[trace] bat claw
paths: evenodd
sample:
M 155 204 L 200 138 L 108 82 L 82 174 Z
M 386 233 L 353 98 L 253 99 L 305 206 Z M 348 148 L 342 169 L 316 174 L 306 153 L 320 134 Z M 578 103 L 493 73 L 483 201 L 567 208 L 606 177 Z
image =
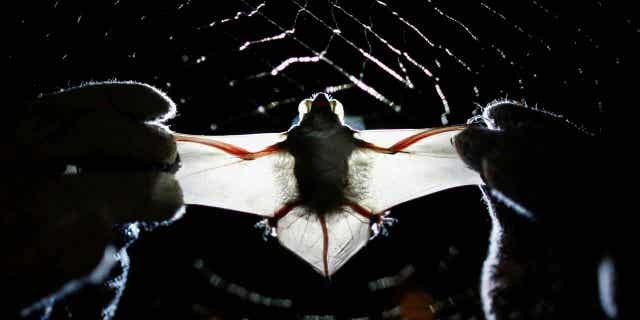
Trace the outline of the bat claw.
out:
M 390 217 L 388 217 L 390 211 L 387 211 L 382 214 L 378 216 L 376 216 L 372 222 L 371 227 L 371 236 L 369 239 L 371 240 L 375 238 L 382 233 L 382 236 L 388 236 L 389 232 L 388 229 L 392 226 L 398 222 L 398 219 Z
M 264 241 L 268 241 L 270 237 L 275 238 L 277 237 L 277 234 L 276 227 L 271 224 L 269 220 L 270 219 L 263 219 L 254 225 L 255 228 L 260 229 L 261 229 L 262 233 L 262 237 Z

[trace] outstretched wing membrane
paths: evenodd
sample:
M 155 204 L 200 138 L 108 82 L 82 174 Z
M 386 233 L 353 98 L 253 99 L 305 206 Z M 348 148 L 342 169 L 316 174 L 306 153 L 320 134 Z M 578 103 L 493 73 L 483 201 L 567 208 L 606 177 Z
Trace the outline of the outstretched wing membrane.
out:
M 293 172 L 295 159 L 289 152 L 280 148 L 280 143 L 286 139 L 286 133 L 257 134 L 225 136 L 203 136 L 175 134 L 182 165 L 175 175 L 183 188 L 185 203 L 210 206 L 251 213 L 270 218 L 274 221 L 280 243 L 299 256 L 325 277 L 330 277 L 368 242 L 370 218 L 398 204 L 442 190 L 459 186 L 483 183 L 478 174 L 467 167 L 458 156 L 452 144 L 452 138 L 463 129 L 459 126 L 433 129 L 374 130 L 357 131 L 354 135 L 358 146 L 349 158 L 349 174 L 345 203 L 334 212 L 319 214 L 299 203 L 296 179 Z
M 181 159 L 181 167 L 175 175 L 183 190 L 185 203 L 202 205 L 222 208 L 270 217 L 291 199 L 297 196 L 293 171 L 294 159 L 288 152 L 278 149 L 277 144 L 287 138 L 285 133 L 256 134 L 220 136 L 205 136 L 174 134 Z
M 355 190 L 351 195 L 352 200 L 368 210 L 373 214 L 379 214 L 398 204 L 433 193 L 450 188 L 467 185 L 478 185 L 482 183 L 480 176 L 465 165 L 455 151 L 452 140 L 463 128 L 458 126 L 432 129 L 400 129 L 368 130 L 356 132 L 354 136 L 365 143 L 350 156 L 349 165 Z
M 299 256 L 308 263 L 318 272 L 327 277 L 331 276 L 340 268 L 367 243 L 370 236 L 369 219 L 359 214 L 347 206 L 343 206 L 333 213 L 322 215 L 316 214 L 305 207 L 299 206 L 290 211 L 287 215 L 278 221 L 277 228 L 278 238 L 281 244 Z

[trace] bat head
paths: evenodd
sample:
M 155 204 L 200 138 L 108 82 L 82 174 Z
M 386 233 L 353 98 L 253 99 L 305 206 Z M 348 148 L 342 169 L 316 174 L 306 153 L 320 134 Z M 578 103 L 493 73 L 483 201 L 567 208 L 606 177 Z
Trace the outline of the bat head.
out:
M 340 122 L 344 124 L 344 110 L 342 104 L 337 100 L 331 98 L 328 94 L 324 93 L 316 93 L 309 98 L 301 101 L 298 107 L 300 122 L 304 117 L 307 113 L 324 112 L 332 112 L 337 115 Z

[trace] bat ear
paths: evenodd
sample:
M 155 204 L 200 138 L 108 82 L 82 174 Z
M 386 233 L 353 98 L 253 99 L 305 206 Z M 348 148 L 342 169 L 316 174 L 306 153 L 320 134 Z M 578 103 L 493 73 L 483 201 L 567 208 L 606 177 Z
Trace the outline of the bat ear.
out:
M 343 106 L 338 100 L 332 99 L 330 101 L 331 108 L 333 112 L 337 115 L 341 123 L 344 123 L 344 110 Z
M 300 102 L 298 107 L 299 115 L 299 119 L 300 121 L 303 119 L 304 115 L 310 111 L 312 103 L 312 100 L 310 99 L 305 99 Z

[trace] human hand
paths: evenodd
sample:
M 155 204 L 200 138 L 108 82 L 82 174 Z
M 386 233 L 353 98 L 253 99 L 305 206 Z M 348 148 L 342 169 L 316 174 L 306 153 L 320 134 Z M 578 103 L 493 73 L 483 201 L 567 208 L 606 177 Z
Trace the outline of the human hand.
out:
M 145 84 L 130 82 L 109 82 L 105 83 L 93 83 L 39 97 L 20 112 L 14 123 L 15 135 L 7 137 L 4 159 L 3 183 L 0 187 L 0 198 L 3 205 L 0 228 L 1 247 L 4 256 L 1 271 L 5 288 L 12 288 L 10 301 L 18 308 L 23 310 L 43 298 L 49 297 L 32 306 L 37 309 L 89 283 L 100 283 L 108 274 L 115 262 L 114 254 L 128 242 L 119 235 L 124 230 L 136 230 L 125 226 L 135 222 L 141 227 L 150 227 L 175 220 L 182 211 L 182 193 L 171 172 L 177 164 L 176 146 L 172 136 L 162 127 L 161 122 L 175 115 L 175 107 L 172 101 L 158 90 Z
M 516 102 L 504 101 L 487 106 L 480 118 L 486 127 L 470 127 L 456 136 L 455 145 L 458 153 L 469 166 L 480 173 L 486 183 L 483 190 L 492 217 L 493 225 L 489 255 L 484 265 L 482 287 L 485 311 L 489 319 L 501 319 L 516 316 L 523 319 L 544 317 L 561 318 L 565 316 L 580 318 L 580 312 L 593 319 L 603 315 L 602 309 L 609 318 L 619 316 L 619 290 L 615 284 L 620 275 L 616 268 L 602 268 L 604 263 L 619 266 L 622 254 L 618 251 L 617 225 L 622 220 L 611 206 L 616 184 L 612 183 L 616 167 L 612 160 L 610 149 L 604 138 L 589 133 L 559 116 L 540 110 L 528 108 Z

